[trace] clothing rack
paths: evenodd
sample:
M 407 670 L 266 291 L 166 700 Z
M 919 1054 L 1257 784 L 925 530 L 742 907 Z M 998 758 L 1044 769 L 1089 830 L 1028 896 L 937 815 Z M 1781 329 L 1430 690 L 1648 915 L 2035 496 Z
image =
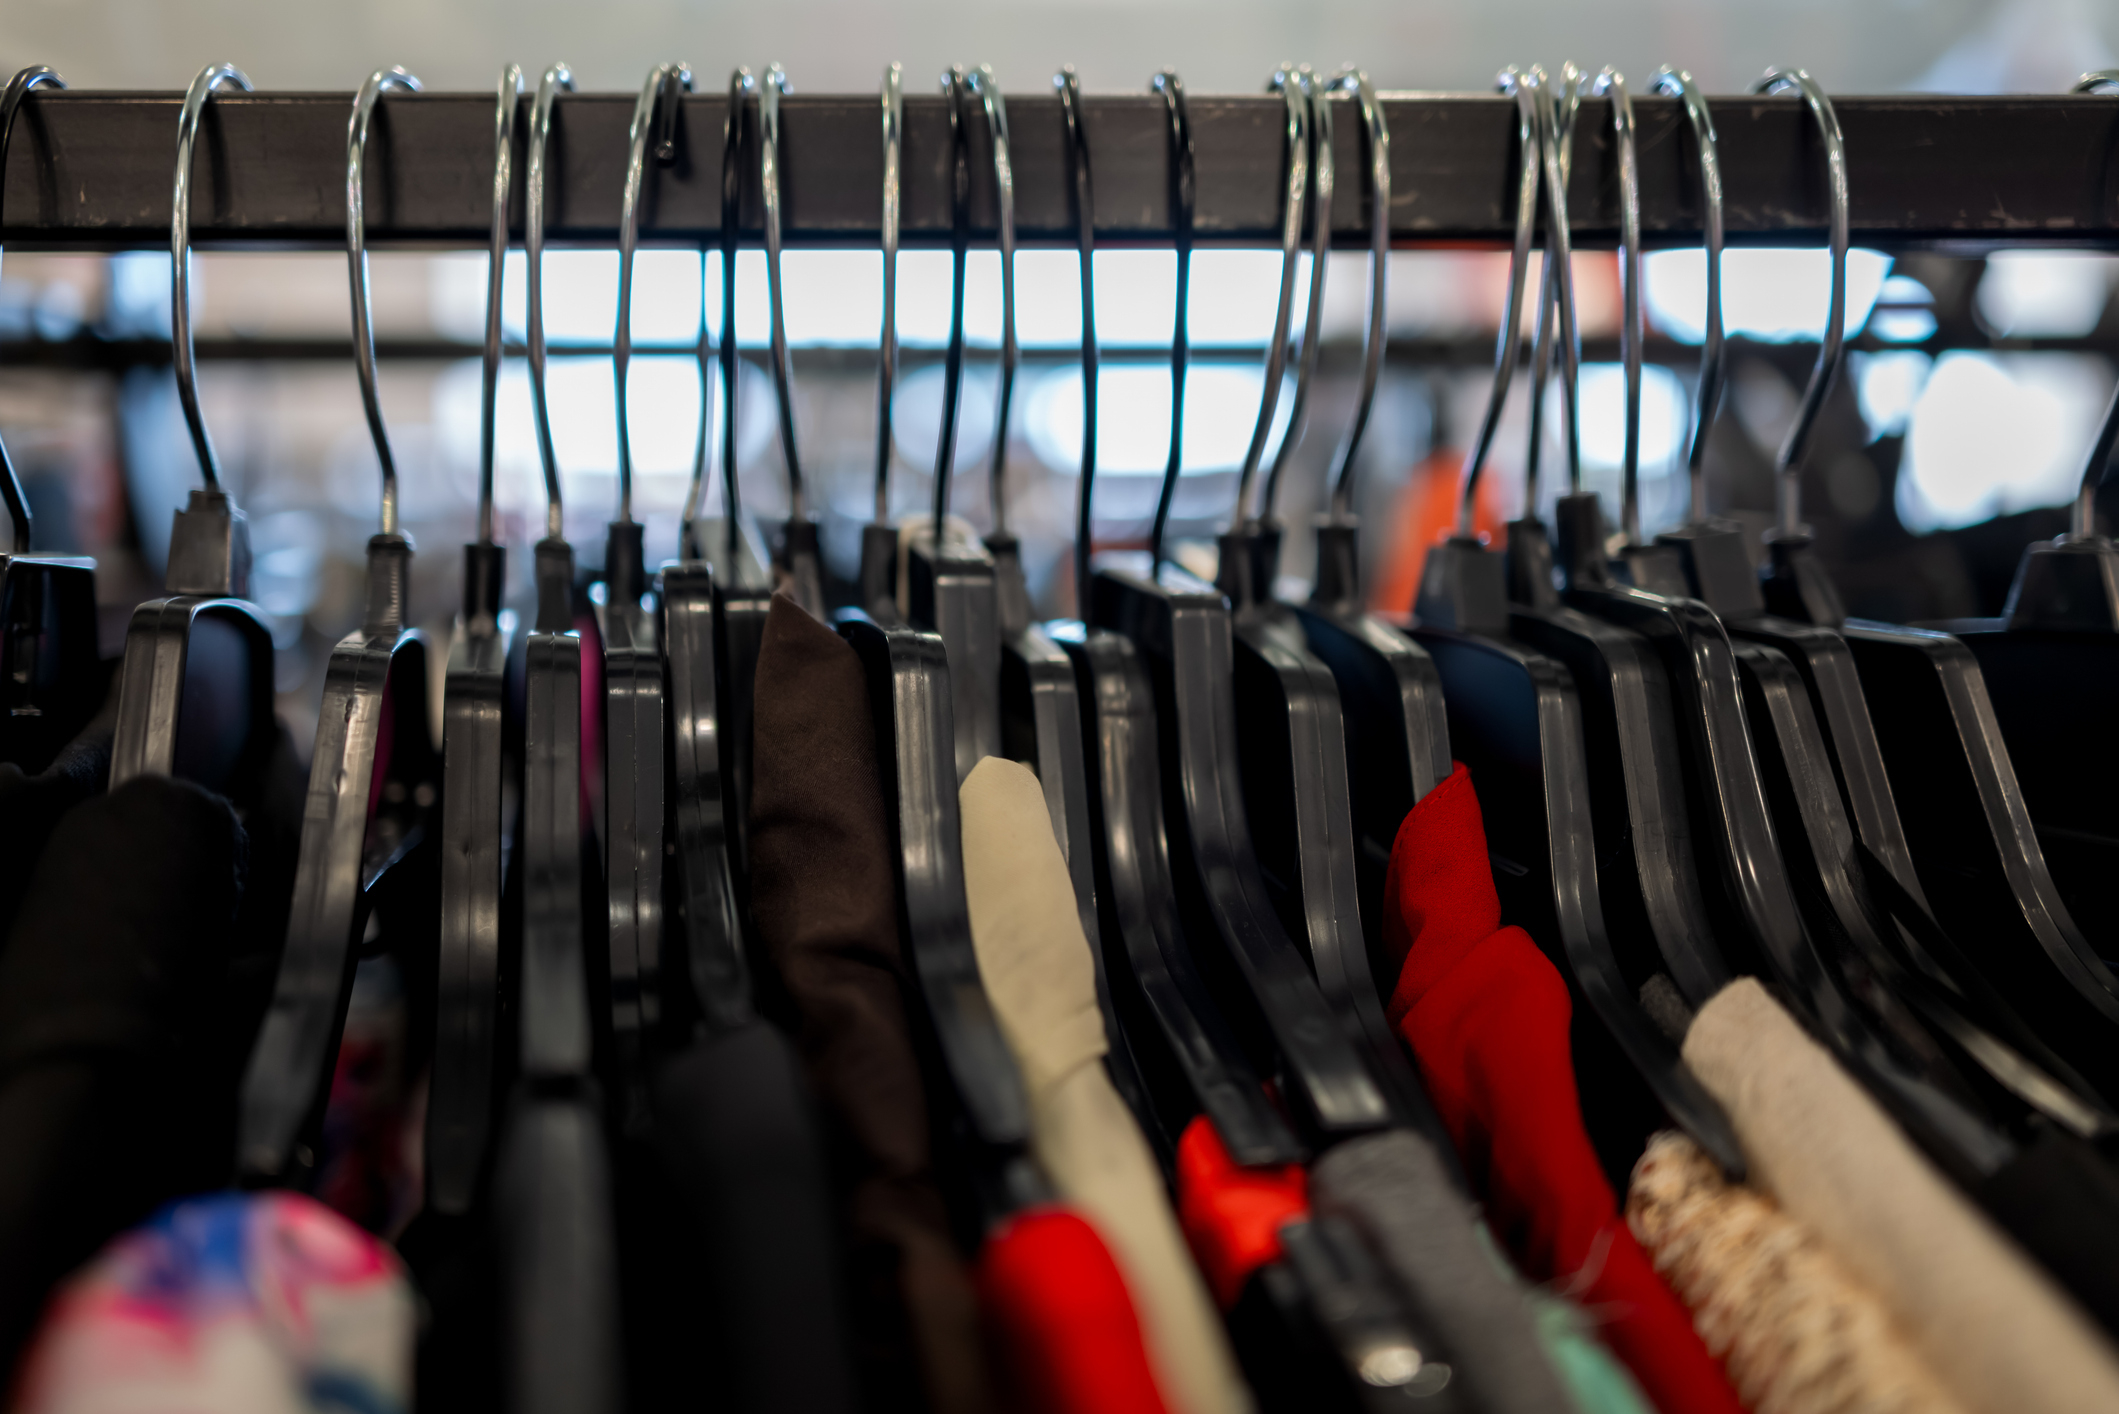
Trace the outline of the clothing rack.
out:
M 1853 242 L 1892 249 L 2092 246 L 2119 241 L 2119 101 L 2097 96 L 1835 98 L 1848 154 Z M 20 250 L 97 250 L 167 246 L 178 93 L 42 91 L 27 98 L 7 160 L 0 241 Z M 227 94 L 205 109 L 191 234 L 197 246 L 329 247 L 343 245 L 346 94 Z M 392 95 L 378 104 L 367 162 L 367 238 L 371 246 L 482 246 L 490 228 L 492 97 L 487 93 Z M 1515 105 L 1499 95 L 1403 93 L 1387 96 L 1397 245 L 1506 244 L 1511 236 Z M 1818 245 L 1825 241 L 1826 184 L 1817 128 L 1797 98 L 1713 97 L 1726 195 L 1726 233 L 1733 244 Z M 782 110 L 788 245 L 876 245 L 883 158 L 875 96 L 791 95 Z M 1197 177 L 1196 241 L 1204 245 L 1277 245 L 1282 102 L 1274 96 L 1200 96 L 1190 99 Z M 1155 245 L 1171 240 L 1167 123 L 1161 99 L 1145 94 L 1092 96 L 1086 103 L 1099 243 Z M 554 118 L 548 239 L 554 244 L 607 245 L 615 242 L 632 94 L 587 94 L 559 99 Z M 679 107 L 675 161 L 655 170 L 641 220 L 643 242 L 696 247 L 717 238 L 724 92 L 691 94 Z M 1642 222 L 1647 243 L 1683 245 L 1699 240 L 1698 158 L 1678 99 L 1637 96 Z M 1058 98 L 1009 95 L 1019 243 L 1072 245 L 1065 140 Z M 902 240 L 909 247 L 946 245 L 949 237 L 948 118 L 941 96 L 905 99 Z M 1576 246 L 1617 245 L 1618 183 L 1608 104 L 1584 101 L 1569 192 Z M 1334 125 L 1339 182 L 1331 212 L 1335 248 L 1363 248 L 1367 218 L 1361 123 Z M 972 238 L 991 240 L 997 218 L 985 125 L 969 124 Z M 741 240 L 760 240 L 755 98 L 748 101 Z

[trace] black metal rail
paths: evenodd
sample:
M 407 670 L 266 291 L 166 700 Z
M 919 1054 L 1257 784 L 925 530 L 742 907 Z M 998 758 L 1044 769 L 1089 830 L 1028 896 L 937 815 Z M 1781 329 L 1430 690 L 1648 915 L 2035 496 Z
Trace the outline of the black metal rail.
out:
M 1848 152 L 1854 241 L 1890 249 L 2119 245 L 2119 101 L 2109 97 L 1892 97 L 1837 99 Z M 179 94 L 37 91 L 25 103 L 4 172 L 4 242 L 23 249 L 113 249 L 166 244 Z M 343 242 L 346 93 L 218 96 L 207 108 L 194 188 L 193 235 L 201 246 L 331 247 Z M 1495 95 L 1397 94 L 1385 102 L 1392 135 L 1394 228 L 1400 245 L 1505 243 L 1511 232 L 1514 104 Z M 485 94 L 390 96 L 379 105 L 367 165 L 368 238 L 378 246 L 477 246 L 487 238 L 492 97 Z M 1797 98 L 1715 98 L 1731 243 L 1820 244 L 1825 236 L 1824 173 L 1818 134 Z M 783 102 L 787 242 L 799 245 L 873 245 L 878 239 L 881 157 L 877 98 L 795 95 Z M 1281 101 L 1268 97 L 1195 96 L 1190 103 L 1197 155 L 1197 235 L 1202 244 L 1276 244 Z M 1086 103 L 1100 242 L 1158 244 L 1170 238 L 1165 121 L 1158 98 L 1102 95 Z M 560 244 L 614 242 L 632 95 L 592 94 L 560 99 L 553 132 L 552 239 Z M 643 216 L 644 241 L 695 246 L 718 238 L 723 97 L 700 94 L 682 103 L 675 162 L 657 169 Z M 1026 244 L 1065 245 L 1072 239 L 1059 104 L 1044 90 L 1010 98 L 1019 238 Z M 1676 100 L 1638 97 L 1644 234 L 1659 245 L 1697 240 L 1700 220 L 1695 148 Z M 939 96 L 905 100 L 903 240 L 914 247 L 948 239 L 947 113 Z M 1617 238 L 1617 179 L 1606 104 L 1585 102 L 1570 197 L 1580 246 L 1610 246 Z M 1350 109 L 1336 127 L 1339 186 L 1330 217 L 1338 246 L 1364 242 L 1367 188 L 1360 122 Z M 977 238 L 992 239 L 994 194 L 983 124 L 972 122 L 972 206 Z M 740 237 L 756 244 L 760 217 L 752 142 Z M 744 121 L 755 140 L 755 104 Z

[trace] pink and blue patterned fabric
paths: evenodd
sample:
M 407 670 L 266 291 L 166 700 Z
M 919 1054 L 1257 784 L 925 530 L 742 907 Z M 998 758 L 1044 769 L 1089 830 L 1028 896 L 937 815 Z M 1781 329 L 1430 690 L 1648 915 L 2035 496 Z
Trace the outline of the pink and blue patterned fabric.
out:
M 297 1194 L 215 1194 L 174 1203 L 114 1241 L 55 1293 L 23 1366 L 10 1408 L 14 1414 L 398 1414 L 411 1407 L 415 1304 L 399 1259 L 388 1246 L 317 1202 Z

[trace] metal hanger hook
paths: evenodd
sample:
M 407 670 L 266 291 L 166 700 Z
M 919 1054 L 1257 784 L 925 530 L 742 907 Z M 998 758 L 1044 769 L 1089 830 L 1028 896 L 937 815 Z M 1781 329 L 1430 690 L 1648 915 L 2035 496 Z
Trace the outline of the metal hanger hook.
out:
M 2082 480 L 2072 508 L 2067 538 L 2071 543 L 2089 540 L 2094 534 L 2095 496 L 2119 439 L 2119 390 L 2115 390 L 2085 464 Z M 2119 69 L 2105 69 L 2084 74 L 2070 90 L 2075 94 L 2119 93 Z M 4 157 L 4 148 L 0 148 L 0 157 Z
M 1083 434 L 1077 502 L 1077 529 L 1074 557 L 1078 617 L 1086 624 L 1089 618 L 1090 571 L 1092 556 L 1092 501 L 1098 425 L 1098 355 L 1093 278 L 1094 234 L 1093 184 L 1079 78 L 1070 64 L 1054 75 L 1053 82 L 1060 98 L 1069 154 L 1069 172 L 1077 234 L 1081 312 L 1081 353 L 1083 388 Z
M 176 382 L 205 487 L 215 492 L 220 489 L 220 466 L 198 400 L 191 320 L 189 213 L 193 151 L 203 111 L 214 93 L 225 86 L 249 93 L 253 86 L 245 74 L 230 63 L 206 65 L 193 79 L 180 112 L 176 168 L 172 202 L 171 243 L 173 290 L 172 311 L 172 350 Z
M 979 99 L 986 120 L 992 152 L 997 205 L 997 247 L 1001 265 L 1002 332 L 993 447 L 990 462 L 990 494 L 994 537 L 1007 535 L 1006 458 L 1013 388 L 1019 360 L 1016 324 L 1015 266 L 1015 210 L 1011 144 L 1005 99 L 990 64 L 980 64 L 967 79 L 972 93 Z
M 901 215 L 903 109 L 902 96 L 902 65 L 894 61 L 885 68 L 880 97 L 883 156 L 883 179 L 881 215 L 882 307 L 879 347 L 878 399 L 874 523 L 889 523 L 889 475 L 893 453 L 893 405 L 898 358 L 895 302 Z
M 420 80 L 400 66 L 373 72 L 357 92 L 349 122 L 346 163 L 347 248 L 353 313 L 355 356 L 366 416 L 383 477 L 380 531 L 385 536 L 398 534 L 399 518 L 397 474 L 379 401 L 365 239 L 364 160 L 374 108 L 386 91 L 420 92 Z
M 1387 340 L 1387 284 L 1391 235 L 1390 213 L 1391 205 L 1390 137 L 1384 111 L 1368 75 L 1351 65 L 1330 77 L 1326 89 L 1352 93 L 1358 102 L 1365 133 L 1370 185 L 1370 249 L 1362 376 L 1354 416 L 1336 454 L 1329 482 L 1328 514 L 1334 522 L 1345 523 L 1352 515 L 1355 460 L 1372 410 Z
M 1571 493 L 1580 494 L 1579 383 L 1580 343 L 1572 265 L 1571 213 L 1566 192 L 1571 179 L 1574 138 L 1584 76 L 1570 60 L 1550 81 L 1538 73 L 1536 97 L 1540 119 L 1547 233 L 1541 283 L 1539 334 L 1533 362 L 1535 378 L 1530 424 L 1532 443 L 1527 462 L 1527 513 L 1535 514 L 1537 461 L 1542 433 L 1543 398 L 1555 346 L 1558 350 L 1563 421 L 1563 441 Z
M 1176 274 L 1171 357 L 1172 402 L 1169 450 L 1150 536 L 1151 582 L 1159 582 L 1165 534 L 1181 469 L 1186 386 L 1189 357 L 1189 285 L 1196 200 L 1195 152 L 1183 84 L 1177 72 L 1165 70 L 1154 75 L 1150 86 L 1163 100 L 1168 123 L 1169 200 L 1173 219 Z
M 1707 516 L 1704 461 L 1708 438 L 1719 403 L 1724 381 L 1724 328 L 1722 308 L 1723 188 L 1718 155 L 1718 140 L 1708 103 L 1689 72 L 1665 65 L 1651 79 L 1651 92 L 1681 97 L 1699 156 L 1706 282 L 1707 319 L 1702 351 L 1694 428 L 1687 455 L 1690 494 L 1689 521 L 1703 522 Z
M 718 355 L 722 407 L 721 456 L 725 564 L 734 565 L 739 535 L 740 509 L 737 456 L 740 357 L 735 324 L 736 269 L 743 171 L 742 151 L 746 101 L 758 88 L 749 68 L 738 65 L 730 72 L 725 109 L 721 177 L 720 241 L 721 269 L 721 313 Z
M 1284 474 L 1305 431 L 1307 406 L 1320 353 L 1323 304 L 1331 234 L 1330 218 L 1336 178 L 1333 144 L 1333 119 L 1325 84 L 1310 65 L 1304 63 L 1294 75 L 1303 96 L 1309 119 L 1310 184 L 1306 204 L 1311 214 L 1311 275 L 1296 383 L 1288 425 L 1267 473 L 1261 517 L 1266 520 L 1275 516 Z
M 932 487 L 932 534 L 936 553 L 940 552 L 954 477 L 964 344 L 964 314 L 969 216 L 968 136 L 962 118 L 962 102 L 966 89 L 966 70 L 956 66 L 941 75 L 941 86 L 948 106 L 951 196 L 951 250 L 952 270 L 950 332 L 945 359 L 942 409 Z
M 619 505 L 618 521 L 631 524 L 633 472 L 628 398 L 633 278 L 641 206 L 651 141 L 658 163 L 674 161 L 677 111 L 681 94 L 692 91 L 692 72 L 686 63 L 661 64 L 651 69 L 636 100 L 629 129 L 629 156 L 623 188 L 618 240 L 619 282 L 614 339 L 614 373 L 617 410 Z M 665 118 L 661 132 L 655 126 L 659 104 Z M 666 91 L 670 101 L 661 103 Z
M 574 90 L 574 79 L 566 63 L 556 63 L 544 71 L 534 100 L 526 182 L 525 255 L 527 267 L 527 348 L 534 413 L 547 500 L 547 537 L 557 539 L 564 534 L 563 498 L 550 422 L 546 382 L 547 359 L 542 290 L 545 215 L 547 147 L 557 95 Z
M 1790 538 L 1804 534 L 1800 511 L 1800 471 L 1814 427 L 1843 362 L 1846 303 L 1846 266 L 1850 240 L 1849 189 L 1843 134 L 1828 96 L 1805 70 L 1775 68 L 1754 86 L 1755 95 L 1769 96 L 1792 89 L 1800 94 L 1817 122 L 1825 150 L 1828 188 L 1831 277 L 1829 308 L 1818 360 L 1776 460 L 1776 533 Z
M 771 329 L 771 348 L 783 451 L 788 474 L 790 519 L 798 522 L 806 517 L 806 500 L 797 449 L 792 390 L 792 371 L 786 330 L 781 265 L 783 205 L 780 146 L 781 132 L 780 101 L 791 89 L 783 67 L 776 63 L 769 65 L 759 92 L 760 128 L 760 176 L 767 263 Z
M 0 174 L 4 174 L 7 154 L 15 121 L 21 105 L 29 92 L 38 87 L 65 88 L 66 84 L 56 71 L 47 66 L 35 65 L 24 68 L 13 75 L 0 96 Z M 13 551 L 17 555 L 29 553 L 32 544 L 33 516 L 17 471 L 5 449 L 4 443 L 0 443 L 0 498 L 4 498 L 11 519 Z
M 1232 524 L 1241 526 L 1251 519 L 1252 493 L 1277 407 L 1292 322 L 1293 295 L 1310 175 L 1309 133 L 1310 123 L 1309 103 L 1294 65 L 1284 62 L 1269 81 L 1269 92 L 1280 94 L 1284 100 L 1281 277 L 1274 327 L 1267 353 L 1260 411 L 1239 477 Z M 1291 422 L 1287 435 L 1290 439 L 1298 432 Z
M 1527 279 L 1528 261 L 1537 215 L 1542 134 L 1535 93 L 1543 78 L 1542 70 L 1510 66 L 1499 75 L 1496 88 L 1516 101 L 1518 160 L 1515 229 L 1510 258 L 1508 292 L 1496 349 L 1495 379 L 1472 451 L 1466 457 L 1456 534 L 1469 539 L 1474 533 L 1474 506 L 1478 482 L 1495 439 L 1521 347 L 1521 314 Z
M 1642 543 L 1638 488 L 1644 332 L 1642 277 L 1643 270 L 1637 132 L 1630 95 L 1624 76 L 1613 67 L 1604 68 L 1593 83 L 1591 94 L 1609 98 L 1618 167 L 1621 217 L 1622 351 L 1626 396 L 1622 504 L 1622 528 L 1629 546 Z
M 503 66 L 496 95 L 493 195 L 482 380 L 478 541 L 490 546 L 494 539 L 494 474 L 497 394 L 503 351 L 503 297 L 505 260 L 509 243 L 509 221 L 513 179 L 513 137 L 523 82 L 521 66 L 511 62 Z

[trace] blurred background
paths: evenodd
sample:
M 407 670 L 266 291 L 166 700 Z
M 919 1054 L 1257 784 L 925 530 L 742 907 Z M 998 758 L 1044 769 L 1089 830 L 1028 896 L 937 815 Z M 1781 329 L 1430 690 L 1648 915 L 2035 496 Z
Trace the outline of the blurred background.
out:
M 2102 0 L 1614 0 L 1335 0 L 1292 7 L 1253 0 L 1011 0 L 977 8 L 915 0 L 791 0 L 760 7 L 661 0 L 626 5 L 196 0 L 13 0 L 0 14 L 0 62 L 53 64 L 75 88 L 177 90 L 209 59 L 238 62 L 262 89 L 351 92 L 372 67 L 403 63 L 434 89 L 488 92 L 502 60 L 571 63 L 583 89 L 632 92 L 650 64 L 682 57 L 704 74 L 780 60 L 801 92 L 872 92 L 887 60 L 902 60 L 914 91 L 949 63 L 992 62 L 1005 90 L 1043 92 L 1056 65 L 1073 62 L 1090 91 L 1138 91 L 1155 68 L 1174 63 L 1195 93 L 1257 91 L 1278 59 L 1360 63 L 1383 88 L 1485 90 L 1502 63 L 1620 65 L 1640 83 L 1663 62 L 1689 67 L 1710 94 L 1739 92 L 1770 64 L 1804 65 L 1832 92 L 2060 92 L 2085 70 L 2119 63 L 2119 7 Z M 1854 614 L 1903 621 L 1997 612 L 2024 544 L 2057 532 L 2119 355 L 2119 259 L 2101 254 L 2005 252 L 1979 258 L 1856 250 L 1849 264 L 1851 356 L 1807 464 L 1804 506 Z M 256 599 L 275 621 L 283 708 L 306 735 L 329 646 L 357 620 L 361 548 L 375 525 L 377 473 L 350 361 L 344 256 L 330 252 L 201 252 L 195 310 L 205 411 L 253 533 Z M 0 269 L 0 429 L 29 486 L 43 551 L 95 555 L 108 653 L 117 651 L 131 606 L 159 589 L 172 512 L 198 475 L 170 376 L 167 252 L 60 256 L 13 249 Z M 1489 385 L 1507 258 L 1491 251 L 1403 251 L 1392 256 L 1386 372 L 1359 466 L 1371 600 L 1401 610 L 1452 503 L 1463 452 Z M 382 396 L 401 470 L 406 524 L 420 546 L 413 612 L 446 641 L 476 494 L 484 254 L 391 250 L 373 260 Z M 833 574 L 849 579 L 872 502 L 881 260 L 875 252 L 790 251 L 785 266 L 800 445 Z M 1711 507 L 1763 527 L 1772 506 L 1771 467 L 1826 319 L 1828 265 L 1823 251 L 1740 250 L 1723 268 L 1732 378 L 1708 459 Z M 1071 253 L 1021 251 L 1017 271 L 1024 361 L 1003 453 L 1014 521 L 1043 611 L 1072 610 L 1067 547 L 1082 438 L 1079 285 Z M 1204 569 L 1256 416 L 1279 273 L 1275 253 L 1203 250 L 1195 257 L 1184 471 L 1172 530 Z M 1143 536 L 1168 444 L 1174 259 L 1168 251 L 1103 250 L 1096 261 L 1100 380 L 1098 540 L 1120 546 Z M 644 251 L 636 279 L 631 426 L 651 563 L 673 556 L 701 423 L 700 322 L 718 339 L 718 255 Z M 573 542 L 591 564 L 616 501 L 615 252 L 571 249 L 547 255 L 552 414 Z M 1650 256 L 1641 476 L 1648 531 L 1680 519 L 1704 301 L 1704 258 L 1683 249 Z M 905 352 L 894 411 L 894 505 L 910 512 L 931 494 L 950 292 L 947 253 L 901 255 L 897 318 Z M 1353 406 L 1366 275 L 1360 255 L 1327 261 L 1323 363 L 1279 510 L 1294 528 L 1283 570 L 1308 576 L 1306 524 Z M 1615 257 L 1578 254 L 1584 476 L 1615 508 L 1624 423 Z M 738 256 L 738 463 L 748 505 L 770 518 L 787 502 L 769 377 L 763 256 Z M 985 526 L 999 317 L 999 257 L 974 251 L 965 288 L 970 344 L 953 506 Z M 503 539 L 524 548 L 541 532 L 542 495 L 525 369 L 511 356 L 500 386 L 497 486 Z M 1516 393 L 1481 497 L 1482 525 L 1521 513 L 1529 393 Z M 520 253 L 506 271 L 508 337 L 523 336 Z M 1544 421 L 1547 501 L 1562 467 L 1557 406 Z

